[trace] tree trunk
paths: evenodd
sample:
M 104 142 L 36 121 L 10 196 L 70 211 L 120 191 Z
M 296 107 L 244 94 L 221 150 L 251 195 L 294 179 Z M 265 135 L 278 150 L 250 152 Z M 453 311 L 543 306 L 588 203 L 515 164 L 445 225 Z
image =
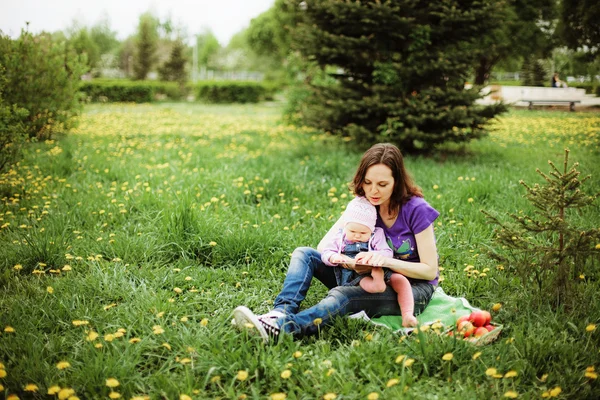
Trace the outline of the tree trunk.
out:
M 474 84 L 477 85 L 485 85 L 489 79 L 493 65 L 492 61 L 485 57 L 481 57 L 479 60 L 479 64 L 476 69 L 475 81 Z

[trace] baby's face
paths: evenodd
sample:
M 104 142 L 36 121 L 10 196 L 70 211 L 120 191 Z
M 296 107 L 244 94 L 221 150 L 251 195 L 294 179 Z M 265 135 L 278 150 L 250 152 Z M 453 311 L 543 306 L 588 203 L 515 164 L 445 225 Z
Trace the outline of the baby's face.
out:
M 347 240 L 354 242 L 367 242 L 370 238 L 372 232 L 368 227 L 362 224 L 354 222 L 350 222 L 345 225 L 344 232 Z

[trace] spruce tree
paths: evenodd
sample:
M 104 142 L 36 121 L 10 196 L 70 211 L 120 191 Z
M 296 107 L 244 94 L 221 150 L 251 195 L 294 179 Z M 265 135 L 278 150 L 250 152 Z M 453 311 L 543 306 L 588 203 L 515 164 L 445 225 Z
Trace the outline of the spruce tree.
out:
M 520 277 L 525 287 L 530 287 L 532 283 L 537 287 L 537 298 L 544 303 L 550 298 L 555 306 L 565 305 L 569 306 L 578 301 L 573 297 L 572 282 L 579 281 L 578 277 L 587 267 L 592 279 L 598 279 L 598 264 L 594 265 L 594 254 L 600 253 L 600 228 L 585 229 L 577 224 L 576 212 L 586 207 L 592 206 L 599 194 L 588 195 L 581 189 L 590 176 L 580 179 L 580 173 L 577 169 L 578 163 L 568 166 L 568 158 L 569 152 L 567 148 L 562 169 L 557 168 L 553 162 L 549 161 L 552 170 L 548 175 L 536 170 L 546 182 L 544 185 L 537 184 L 530 186 L 524 182 L 520 182 L 527 190 L 526 197 L 534 207 L 534 211 L 531 215 L 511 213 L 509 221 L 502 220 L 497 216 L 482 210 L 493 224 L 499 226 L 495 233 L 500 249 L 491 253 L 492 257 L 504 263 Z
M 354 1 L 313 0 L 304 2 L 295 11 L 300 22 L 293 31 L 293 46 L 309 61 L 313 62 L 320 72 L 307 74 L 306 79 L 310 95 L 298 106 L 304 123 L 343 136 L 349 136 L 365 146 L 380 141 L 394 142 L 405 151 L 430 151 L 438 144 L 446 142 L 464 142 L 486 135 L 484 125 L 488 120 L 506 109 L 503 105 L 480 106 L 474 103 L 480 96 L 478 87 L 465 91 L 465 82 L 469 80 L 481 46 L 477 40 L 489 27 L 489 20 L 498 4 L 492 0 L 476 1 L 432 2 L 422 0 Z
M 187 74 L 185 68 L 187 60 L 184 53 L 185 51 L 185 45 L 181 39 L 177 39 L 173 44 L 169 58 L 159 70 L 159 74 L 162 80 L 179 82 L 180 86 L 184 86 L 187 79 Z

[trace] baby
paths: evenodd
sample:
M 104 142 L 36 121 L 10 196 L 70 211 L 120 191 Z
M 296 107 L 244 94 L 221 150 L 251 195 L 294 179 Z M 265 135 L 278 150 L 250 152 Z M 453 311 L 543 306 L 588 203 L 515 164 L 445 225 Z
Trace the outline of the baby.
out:
M 348 204 L 342 218 L 344 226 L 326 245 L 321 255 L 323 263 L 330 266 L 336 266 L 340 264 L 354 264 L 354 259 L 358 253 L 373 251 L 387 257 L 393 257 L 393 252 L 387 244 L 383 230 L 375 226 L 377 219 L 377 210 L 365 197 L 357 197 Z M 370 276 L 364 275 L 360 277 L 359 286 L 369 293 L 379 293 L 386 290 L 386 280 L 397 293 L 402 315 L 402 326 L 407 327 L 413 327 L 417 325 L 417 321 L 414 315 L 414 303 L 411 284 L 406 277 L 387 268 L 373 267 Z

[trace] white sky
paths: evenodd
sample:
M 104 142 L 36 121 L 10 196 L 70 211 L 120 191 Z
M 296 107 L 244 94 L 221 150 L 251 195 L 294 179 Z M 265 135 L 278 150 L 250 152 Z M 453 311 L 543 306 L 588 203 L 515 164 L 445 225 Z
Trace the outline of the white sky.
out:
M 29 21 L 29 31 L 35 33 L 42 31 L 52 32 L 66 29 L 76 20 L 81 24 L 89 27 L 102 20 L 106 14 L 109 19 L 111 29 L 117 32 L 117 37 L 122 40 L 135 32 L 141 14 L 147 11 L 151 11 L 162 20 L 169 16 L 174 24 L 186 26 L 188 35 L 200 33 L 206 28 L 210 29 L 222 45 L 226 45 L 233 35 L 249 25 L 251 19 L 266 11 L 274 4 L 275 0 L 98 0 L 94 1 L 84 0 L 0 0 L 0 31 L 16 38 Z

